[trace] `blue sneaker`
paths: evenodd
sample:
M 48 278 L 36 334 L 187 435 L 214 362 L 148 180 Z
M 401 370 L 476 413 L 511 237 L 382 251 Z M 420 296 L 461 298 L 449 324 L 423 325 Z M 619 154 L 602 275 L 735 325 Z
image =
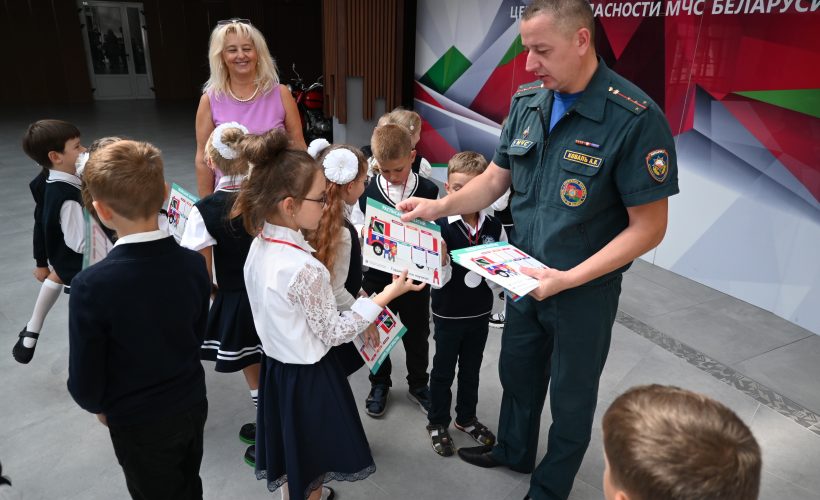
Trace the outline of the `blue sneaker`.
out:
M 431 408 L 431 398 L 429 386 L 424 386 L 414 389 L 410 389 L 408 392 L 408 397 L 412 402 L 417 403 L 424 414 L 427 415 Z
M 367 398 L 365 404 L 366 413 L 370 416 L 376 418 L 380 417 L 385 413 L 389 390 L 389 386 L 382 384 L 373 385 Z

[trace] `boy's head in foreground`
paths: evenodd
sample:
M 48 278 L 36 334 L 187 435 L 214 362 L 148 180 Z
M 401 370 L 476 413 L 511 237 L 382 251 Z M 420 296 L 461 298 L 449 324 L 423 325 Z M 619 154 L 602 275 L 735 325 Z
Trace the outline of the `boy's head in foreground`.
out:
M 84 182 L 93 200 L 93 205 L 102 222 L 116 231 L 123 222 L 157 224 L 157 214 L 161 208 L 166 196 L 166 186 L 164 181 L 163 164 L 159 150 L 150 143 L 127 140 L 122 140 L 104 147 L 93 154 L 85 167 Z
M 28 128 L 23 138 L 22 145 L 24 152 L 32 159 L 45 169 L 53 169 L 72 174 L 76 172 L 75 164 L 80 154 L 85 150 L 80 141 L 80 132 L 75 125 L 61 120 L 45 119 L 32 123 Z
M 371 138 L 371 147 L 372 153 L 379 166 L 379 173 L 391 184 L 404 184 L 408 179 L 416 153 L 412 146 L 410 133 L 406 127 L 389 123 L 375 128 Z
M 705 396 L 676 387 L 656 385 L 633 387 L 615 400 L 603 416 L 603 436 L 606 465 L 603 482 L 605 498 L 609 500 L 652 500 L 656 499 L 679 500 L 753 500 L 758 497 L 761 469 L 761 451 L 750 430 L 737 415 L 724 405 Z

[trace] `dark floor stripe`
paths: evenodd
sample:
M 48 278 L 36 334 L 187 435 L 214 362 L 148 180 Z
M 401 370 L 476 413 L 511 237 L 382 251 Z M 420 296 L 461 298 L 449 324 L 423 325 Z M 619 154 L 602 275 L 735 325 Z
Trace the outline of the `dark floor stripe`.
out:
M 731 386 L 759 402 L 783 415 L 820 436 L 820 415 L 810 410 L 760 383 L 753 380 L 732 368 L 713 359 L 701 352 L 663 333 L 649 325 L 619 310 L 615 321 L 719 380 Z

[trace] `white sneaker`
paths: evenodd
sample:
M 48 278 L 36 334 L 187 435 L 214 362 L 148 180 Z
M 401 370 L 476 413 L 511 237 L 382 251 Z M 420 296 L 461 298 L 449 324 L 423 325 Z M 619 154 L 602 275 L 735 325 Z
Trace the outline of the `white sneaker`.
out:
M 505 313 L 504 311 L 492 314 L 491 313 L 489 321 L 489 325 L 496 328 L 502 328 L 505 323 Z

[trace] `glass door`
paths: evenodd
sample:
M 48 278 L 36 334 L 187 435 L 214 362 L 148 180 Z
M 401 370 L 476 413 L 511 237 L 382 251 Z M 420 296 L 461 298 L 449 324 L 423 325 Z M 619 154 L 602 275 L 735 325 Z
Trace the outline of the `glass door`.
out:
M 79 10 L 94 98 L 98 100 L 115 99 L 153 99 L 154 95 L 147 44 L 147 39 L 142 4 L 98 1 L 79 1 Z

